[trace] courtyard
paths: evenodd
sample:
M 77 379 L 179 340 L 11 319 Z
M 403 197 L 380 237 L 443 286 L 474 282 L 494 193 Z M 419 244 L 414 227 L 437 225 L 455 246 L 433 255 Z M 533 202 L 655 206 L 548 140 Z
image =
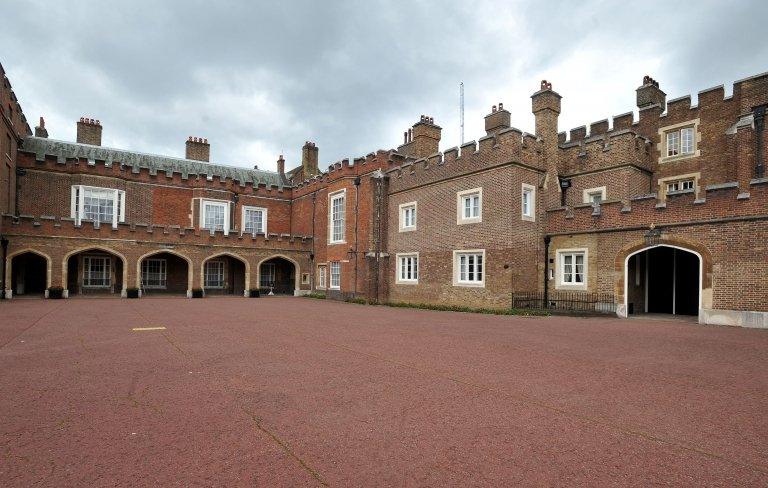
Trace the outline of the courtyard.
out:
M 367 306 L 304 298 L 275 297 L 256 299 L 218 297 L 191 301 L 185 298 L 13 300 L 0 303 L 0 401 L 2 444 L 0 483 L 4 486 L 407 486 L 618 485 L 755 486 L 768 484 L 768 331 L 698 325 L 692 322 L 638 319 L 494 316 Z

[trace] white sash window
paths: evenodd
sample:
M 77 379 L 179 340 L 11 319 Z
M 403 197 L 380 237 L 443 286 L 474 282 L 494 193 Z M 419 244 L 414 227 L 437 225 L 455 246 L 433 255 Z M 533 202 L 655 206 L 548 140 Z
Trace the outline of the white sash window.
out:
M 267 208 L 262 208 L 245 206 L 243 209 L 242 219 L 243 223 L 243 232 L 246 233 L 255 234 L 259 233 L 266 234 L 267 222 Z
M 117 227 L 118 222 L 125 222 L 125 192 L 121 190 L 80 185 L 74 185 L 71 189 L 71 217 L 75 219 L 78 225 L 84 220 L 102 224 L 107 224 Z
M 200 227 L 212 232 L 217 231 L 222 231 L 227 235 L 229 231 L 229 215 L 230 206 L 229 202 L 220 200 L 212 200 L 202 199 L 200 211 Z
M 111 286 L 111 258 L 103 256 L 85 256 L 83 259 L 84 268 L 83 273 L 83 287 L 92 288 L 107 288 Z

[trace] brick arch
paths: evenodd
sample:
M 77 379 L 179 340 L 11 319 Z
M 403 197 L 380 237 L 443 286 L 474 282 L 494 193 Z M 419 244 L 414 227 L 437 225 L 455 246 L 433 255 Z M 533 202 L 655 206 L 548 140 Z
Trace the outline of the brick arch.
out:
M 109 247 L 96 245 L 91 245 L 78 248 L 67 253 L 62 260 L 62 286 L 66 287 L 68 283 L 68 260 L 75 255 L 84 252 L 96 250 L 109 253 L 121 259 L 123 267 L 122 286 L 122 290 L 121 295 L 126 296 L 128 285 L 128 262 L 125 256 L 119 252 Z
M 615 285 L 616 299 L 618 306 L 617 313 L 621 316 L 626 316 L 626 274 L 628 258 L 643 251 L 657 247 L 671 247 L 694 253 L 699 257 L 701 273 L 700 294 L 700 308 L 712 308 L 712 289 L 713 261 L 711 252 L 700 242 L 683 237 L 662 235 L 661 241 L 650 245 L 644 240 L 635 241 L 625 246 L 617 253 L 614 264 L 617 278 Z
M 300 266 L 298 262 L 294 259 L 286 255 L 282 254 L 274 254 L 260 260 L 257 265 L 257 283 L 261 283 L 261 267 L 263 263 L 272 259 L 276 258 L 280 258 L 285 260 L 289 262 L 295 266 L 294 292 L 300 290 L 301 277 Z
M 245 270 L 245 281 L 244 286 L 246 294 L 250 289 L 250 262 L 243 257 L 237 254 L 229 252 L 220 252 L 206 257 L 201 261 L 200 268 L 200 287 L 204 289 L 204 277 L 205 263 L 210 260 L 218 257 L 227 256 L 238 260 L 243 263 Z
M 178 257 L 182 259 L 187 263 L 188 269 L 188 285 L 187 292 L 188 296 L 191 296 L 191 291 L 193 288 L 194 269 L 192 260 L 187 256 L 171 249 L 157 249 L 147 252 L 139 257 L 136 262 L 136 288 L 141 288 L 141 264 L 143 260 L 158 254 L 167 253 Z
M 34 254 L 46 260 L 46 288 L 50 288 L 52 280 L 52 268 L 53 260 L 46 254 L 33 248 L 26 248 L 13 252 L 6 256 L 5 274 L 6 292 L 11 289 L 12 277 L 12 263 L 14 257 L 27 253 Z M 7 298 L 9 295 L 5 294 Z M 47 298 L 47 291 L 46 296 Z

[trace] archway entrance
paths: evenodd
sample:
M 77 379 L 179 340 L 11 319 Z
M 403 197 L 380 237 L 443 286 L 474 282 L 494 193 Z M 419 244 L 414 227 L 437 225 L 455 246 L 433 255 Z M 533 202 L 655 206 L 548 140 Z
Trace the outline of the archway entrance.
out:
M 189 284 L 190 272 L 187 260 L 175 254 L 168 252 L 159 252 L 143 258 L 140 263 L 140 274 L 142 295 L 178 294 L 186 296 L 190 289 Z
M 85 250 L 69 256 L 66 263 L 68 296 L 78 295 L 123 294 L 123 279 L 124 271 L 122 258 L 105 250 L 97 249 Z
M 203 281 L 204 291 L 206 295 L 227 295 L 244 296 L 246 283 L 246 267 L 245 262 L 233 256 L 227 255 L 219 255 L 206 260 L 203 266 Z
M 44 295 L 47 288 L 48 274 L 48 263 L 46 258 L 38 254 L 31 252 L 25 252 L 15 256 L 11 259 L 11 284 L 12 296 L 25 296 Z
M 660 245 L 634 253 L 628 257 L 625 271 L 627 296 L 627 310 L 629 314 L 653 313 L 658 314 L 689 315 L 698 315 L 700 303 L 701 281 L 701 258 L 695 253 L 681 248 Z
M 281 257 L 275 257 L 264 261 L 260 265 L 260 278 L 259 288 L 263 294 L 268 294 L 271 289 L 274 294 L 293 295 L 296 287 L 296 266 L 290 261 Z

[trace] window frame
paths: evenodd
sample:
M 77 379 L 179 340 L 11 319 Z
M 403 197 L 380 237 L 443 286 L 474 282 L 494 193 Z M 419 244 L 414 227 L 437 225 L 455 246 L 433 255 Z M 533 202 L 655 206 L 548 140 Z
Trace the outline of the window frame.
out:
M 341 261 L 332 261 L 328 263 L 329 277 L 328 289 L 335 290 L 341 290 Z M 338 266 L 338 284 L 336 285 L 333 284 L 333 279 L 334 275 L 333 268 Z
M 163 258 L 159 258 L 149 257 L 142 260 L 141 269 L 141 289 L 167 289 L 167 259 Z M 147 285 L 145 279 L 145 266 L 149 266 L 150 262 L 157 262 L 162 263 L 160 266 L 161 284 L 157 284 Z
M 417 229 L 418 215 L 418 205 L 416 201 L 404 203 L 399 205 L 399 232 L 405 232 L 414 231 Z M 406 225 L 407 221 L 406 216 L 406 212 L 411 209 L 413 210 L 413 221 L 412 225 Z
M 700 119 L 698 118 L 658 129 L 659 139 L 657 147 L 659 154 L 659 163 L 673 162 L 700 156 L 700 144 L 702 139 L 700 129 Z M 690 143 L 691 147 L 689 152 L 683 152 L 684 139 L 683 133 L 690 128 L 691 134 Z M 670 144 L 669 139 L 671 135 L 676 135 L 678 151 L 678 154 L 669 155 Z
M 592 199 L 592 196 L 600 193 L 601 200 L 600 204 L 606 201 L 607 197 L 607 187 L 605 186 L 590 188 L 583 190 L 583 203 L 595 205 Z
M 276 276 L 276 263 L 264 263 L 260 265 L 259 274 L 259 287 L 261 288 L 274 287 Z M 273 278 L 265 281 L 265 277 L 268 278 Z
M 557 289 L 573 290 L 586 290 L 588 286 L 589 273 L 588 248 L 570 248 L 568 249 L 558 249 L 556 252 L 557 279 L 556 286 Z M 573 280 L 569 282 L 564 281 L 565 269 L 565 256 L 573 256 L 572 264 L 574 271 L 572 272 Z M 574 281 L 577 273 L 575 272 L 576 262 L 576 256 L 583 256 L 583 261 L 582 282 L 580 283 Z
M 112 260 L 111 256 L 93 255 L 85 255 L 83 258 L 83 266 L 82 287 L 90 289 L 103 289 L 112 287 Z M 103 262 L 103 266 L 102 279 L 106 279 L 106 284 L 96 284 L 98 285 L 91 284 L 91 273 L 89 269 L 91 262 L 97 260 Z
M 241 212 L 241 228 L 242 226 L 241 234 L 250 234 L 255 236 L 257 234 L 262 234 L 267 235 L 267 223 L 268 209 L 264 207 L 251 206 L 247 205 L 243 205 Z M 248 212 L 261 212 L 262 216 L 261 229 L 260 231 L 246 231 L 246 224 L 247 223 L 246 216 Z
M 226 235 L 228 235 L 230 230 L 230 210 L 231 202 L 227 200 L 204 198 L 200 198 L 199 217 L 199 225 L 200 229 L 213 233 L 220 230 Z M 212 230 L 205 225 L 206 209 L 206 204 L 209 204 L 213 206 L 223 207 L 224 210 L 223 215 L 223 229 L 214 229 Z
M 327 286 L 328 272 L 328 268 L 327 264 L 317 264 L 317 282 L 315 286 L 316 289 L 320 289 L 325 290 Z
M 99 224 L 110 224 L 113 228 L 117 228 L 118 223 L 125 223 L 125 210 L 126 204 L 125 191 L 120 189 L 105 187 L 99 187 L 88 185 L 71 185 L 70 213 L 70 217 L 74 219 L 78 226 L 84 221 L 96 222 L 94 220 L 86 217 L 84 201 L 86 191 L 108 193 L 112 193 L 112 217 L 111 222 L 103 222 L 99 221 Z
M 467 250 L 453 250 L 453 286 L 466 287 L 484 288 L 487 275 L 487 268 L 486 249 L 471 249 Z M 481 256 L 482 261 L 481 266 L 481 280 L 462 280 L 460 274 L 460 256 Z M 475 262 L 474 266 L 476 267 L 477 263 Z M 474 272 L 477 273 L 476 269 Z
M 221 259 L 210 259 L 204 263 L 203 268 L 203 287 L 213 289 L 223 289 L 226 284 L 226 269 L 225 261 Z M 220 265 L 221 272 L 216 274 L 221 276 L 221 280 L 220 284 L 216 285 L 210 285 L 208 280 L 209 278 L 209 266 L 213 264 Z
M 483 208 L 483 188 L 481 187 L 461 191 L 456 193 L 457 209 L 457 225 L 469 224 L 482 222 Z M 478 195 L 478 215 L 476 216 L 464 217 L 464 200 L 475 195 Z
M 328 194 L 328 244 L 332 245 L 339 244 L 346 244 L 346 207 L 347 203 L 346 198 L 346 189 L 336 191 Z M 341 233 L 342 235 L 340 239 L 335 239 L 334 232 L 334 200 L 343 199 L 343 203 L 341 207 L 343 214 L 342 218 L 340 219 L 341 223 Z
M 405 253 L 396 253 L 396 273 L 395 280 L 397 284 L 405 284 L 414 285 L 419 283 L 419 272 L 420 274 L 419 265 L 420 267 L 419 258 L 419 252 L 409 252 Z M 403 260 L 409 260 L 415 259 L 415 267 L 412 265 L 411 269 L 416 271 L 411 273 L 412 277 L 415 274 L 415 278 L 402 278 L 403 266 Z
M 536 220 L 536 187 L 533 185 L 522 183 L 521 188 L 521 201 L 520 205 L 521 213 L 521 219 L 523 220 L 532 222 Z M 525 211 L 525 198 L 528 194 L 528 212 Z

